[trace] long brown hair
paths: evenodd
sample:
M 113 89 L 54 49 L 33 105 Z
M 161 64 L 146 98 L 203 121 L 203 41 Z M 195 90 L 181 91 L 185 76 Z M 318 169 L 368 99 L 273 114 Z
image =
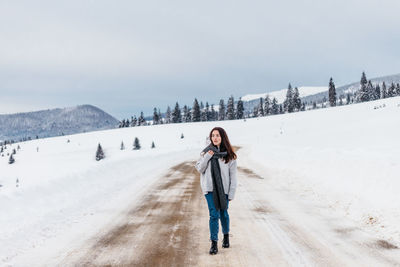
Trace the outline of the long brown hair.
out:
M 238 158 L 237 157 L 237 155 L 235 154 L 231 145 L 228 137 L 224 129 L 220 127 L 215 127 L 210 131 L 209 138 L 210 140 L 212 145 L 214 145 L 212 141 L 212 132 L 216 130 L 218 131 L 221 138 L 220 151 L 223 152 L 227 151 L 227 156 L 224 157 L 225 163 L 228 163 L 230 160 Z

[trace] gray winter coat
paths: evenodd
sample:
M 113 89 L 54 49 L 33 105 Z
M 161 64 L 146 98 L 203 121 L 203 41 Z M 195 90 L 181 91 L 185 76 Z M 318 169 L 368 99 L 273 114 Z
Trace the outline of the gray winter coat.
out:
M 219 162 L 221 172 L 221 176 L 225 194 L 228 194 L 228 198 L 233 201 L 235 193 L 237 186 L 237 163 L 235 159 L 230 160 L 227 164 L 222 158 L 218 160 Z M 213 191 L 213 185 L 210 160 L 212 156 L 208 153 L 202 152 L 200 158 L 197 162 L 195 166 L 201 175 L 200 178 L 201 188 L 204 194 L 206 194 Z

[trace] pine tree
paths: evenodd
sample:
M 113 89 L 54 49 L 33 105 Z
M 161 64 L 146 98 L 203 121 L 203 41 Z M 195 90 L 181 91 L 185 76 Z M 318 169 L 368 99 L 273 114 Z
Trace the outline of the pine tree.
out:
M 350 98 L 350 94 L 348 93 L 346 97 L 346 105 L 350 104 L 350 100 L 352 100 Z
M 277 99 L 274 97 L 272 101 L 272 105 L 271 110 L 272 108 L 272 114 L 277 115 L 275 114 L 279 114 L 279 107 Z
M 214 104 L 211 105 L 211 110 L 210 115 L 211 113 L 210 118 L 210 120 L 213 121 L 217 120 L 217 113 L 214 108 Z
M 195 122 L 199 122 L 201 118 L 200 107 L 198 102 L 196 98 L 195 98 L 192 111 L 192 121 Z
M 264 102 L 264 115 L 270 115 L 271 113 L 271 101 L 268 95 L 267 94 Z
M 205 110 L 203 109 L 201 109 L 200 121 L 207 121 L 207 115 Z
M 301 107 L 301 100 L 299 94 L 298 88 L 296 87 L 295 87 L 293 96 L 293 100 L 294 110 L 300 111 Z
M 125 124 L 125 120 L 124 118 L 121 122 L 120 120 L 119 127 L 119 128 L 123 128 Z
M 327 103 L 327 100 L 325 96 L 324 95 L 322 102 L 322 108 L 326 108 L 326 104 L 324 103 Z
M 329 83 L 329 102 L 331 107 L 337 106 L 336 105 L 336 92 L 335 85 L 331 76 Z
M 395 86 L 393 82 L 392 82 L 389 88 L 388 87 L 387 97 L 391 97 L 395 96 Z
M 279 107 L 279 112 L 280 114 L 284 114 L 284 108 L 282 104 L 280 104 Z
M 367 91 L 367 87 L 368 81 L 367 81 L 365 73 L 363 71 L 362 76 L 360 82 L 360 87 L 359 91 L 358 96 L 359 101 L 364 102 L 369 101 L 369 95 Z
M 146 125 L 146 123 L 143 112 L 141 112 L 140 117 L 138 119 L 138 126 L 142 126 Z
M 121 141 L 120 150 L 124 150 L 125 148 L 123 141 Z
M 284 110 L 290 113 L 294 111 L 293 94 L 293 90 L 291 84 L 289 83 L 287 92 L 286 97 L 286 98 L 283 104 Z
M 16 161 L 15 160 L 13 156 L 13 154 L 11 154 L 9 158 L 9 162 L 7 163 L 12 164 Z
M 153 115 L 153 125 L 158 125 L 159 123 L 160 118 L 158 114 L 157 110 L 154 106 Z
M 188 122 L 192 122 L 192 110 L 188 105 L 188 109 L 187 120 Z
M 375 100 L 375 89 L 372 84 L 371 80 L 370 79 L 367 84 L 367 92 L 369 101 Z
M 387 91 L 385 82 L 383 82 L 382 87 L 381 93 L 381 97 L 382 99 L 387 98 Z
M 315 101 L 313 103 L 313 109 L 316 109 L 317 107 L 317 105 Z
M 167 108 L 167 109 L 165 117 L 165 123 L 166 123 L 168 124 L 172 122 L 172 115 L 171 110 L 169 105 Z
M 362 72 L 362 76 L 360 82 L 360 84 L 362 84 L 366 85 L 368 81 L 367 80 L 365 73 L 366 72 Z
M 131 127 L 133 127 L 137 126 L 138 121 L 136 117 L 137 116 L 133 116 L 131 123 Z
M 206 121 L 210 121 L 211 113 L 210 115 L 210 110 L 208 102 L 206 102 L 205 110 L 206 116 Z
M 381 92 L 379 84 L 376 84 L 375 89 L 374 99 L 380 99 L 381 97 Z
M 182 121 L 181 114 L 181 110 L 180 110 L 178 102 L 177 101 L 174 109 L 174 110 L 172 114 L 172 122 L 175 123 L 181 123 Z
M 102 148 L 99 142 L 96 153 L 96 161 L 98 161 L 105 158 L 105 156 Z
M 139 150 L 141 147 L 139 141 L 140 140 L 136 137 L 135 137 L 133 146 L 133 150 Z
M 162 124 L 163 124 L 162 116 L 160 110 L 161 109 L 158 109 L 158 113 L 159 123 Z
M 264 102 L 262 97 L 260 97 L 258 106 L 257 107 L 257 117 L 261 117 L 264 116 Z
M 400 94 L 400 85 L 398 82 L 396 85 L 396 95 L 399 96 Z
M 236 118 L 239 119 L 243 119 L 244 117 L 244 109 L 243 102 L 240 97 L 237 103 L 236 114 Z
M 186 122 L 190 122 L 190 120 L 189 111 L 187 106 L 186 104 L 183 108 L 183 120 L 181 121 Z
M 339 98 L 339 106 L 342 106 L 343 104 L 343 96 L 342 94 Z
M 225 108 L 224 101 L 225 100 L 221 99 L 219 105 L 219 115 L 218 120 L 225 120 Z
M 258 106 L 254 106 L 253 111 L 253 115 L 251 116 L 255 117 L 258 117 Z
M 234 102 L 234 98 L 232 95 L 228 100 L 226 114 L 226 118 L 229 120 L 234 120 L 235 118 Z
M 155 148 L 155 145 L 153 140 L 152 143 L 151 147 L 152 149 Z

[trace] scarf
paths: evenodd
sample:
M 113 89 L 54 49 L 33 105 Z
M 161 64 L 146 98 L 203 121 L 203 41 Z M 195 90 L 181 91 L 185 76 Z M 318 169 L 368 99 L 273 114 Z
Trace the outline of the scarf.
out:
M 214 154 L 210 160 L 211 162 L 211 171 L 213 183 L 213 198 L 215 207 L 217 211 L 220 210 L 226 210 L 227 208 L 227 202 L 223 186 L 221 174 L 219 162 L 219 158 L 224 158 L 227 154 L 227 152 L 221 152 L 218 148 L 211 144 L 205 148 L 202 152 L 208 153 L 209 150 L 213 150 Z

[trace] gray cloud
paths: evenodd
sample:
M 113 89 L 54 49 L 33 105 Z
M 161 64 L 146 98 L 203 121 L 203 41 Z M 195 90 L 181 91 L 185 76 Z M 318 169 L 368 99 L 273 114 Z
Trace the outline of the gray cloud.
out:
M 126 117 L 144 111 L 149 115 L 155 105 L 164 111 L 167 105 L 173 106 L 175 102 L 191 105 L 194 97 L 216 103 L 220 97 L 226 98 L 231 94 L 238 97 L 244 94 L 262 92 L 284 88 L 290 82 L 296 85 L 326 85 L 331 75 L 338 85 L 357 80 L 364 69 L 369 77 L 399 73 L 399 57 L 398 48 L 400 43 L 397 27 L 400 21 L 397 11 L 400 7 L 400 1 L 317 1 L 297 1 L 93 1 L 1 1 L 0 9 L 0 93 L 17 106 L 45 108 L 56 106 L 67 106 L 85 103 L 95 104 L 119 118 Z M 8 111 L 4 104 L 0 109 L 0 114 Z

